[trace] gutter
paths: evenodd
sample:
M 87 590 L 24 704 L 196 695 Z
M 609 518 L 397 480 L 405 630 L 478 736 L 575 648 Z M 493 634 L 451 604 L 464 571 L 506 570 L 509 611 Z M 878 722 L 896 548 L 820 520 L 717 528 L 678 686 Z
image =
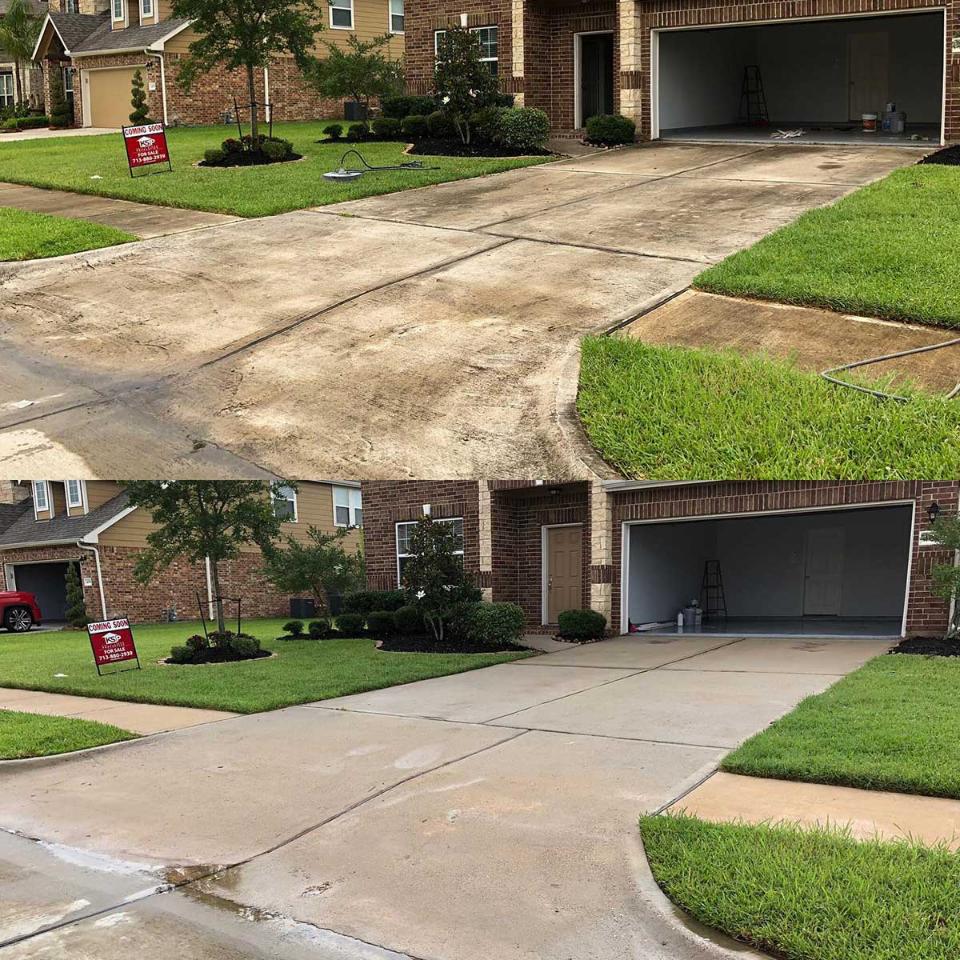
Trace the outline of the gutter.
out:
M 102 615 L 103 619 L 107 620 L 107 608 L 103 583 L 101 562 L 100 555 L 98 548 L 85 543 L 81 541 L 76 541 L 76 546 L 80 549 L 94 554 Z
M 693 486 L 716 482 L 704 480 L 682 480 L 660 481 L 638 480 L 608 480 L 600 482 L 608 493 L 645 489 L 661 488 L 677 486 Z
M 160 73 L 160 80 L 162 103 L 162 119 L 165 126 L 168 124 L 168 112 L 164 54 L 151 51 L 151 48 L 145 48 L 144 54 L 157 59 L 159 63 Z

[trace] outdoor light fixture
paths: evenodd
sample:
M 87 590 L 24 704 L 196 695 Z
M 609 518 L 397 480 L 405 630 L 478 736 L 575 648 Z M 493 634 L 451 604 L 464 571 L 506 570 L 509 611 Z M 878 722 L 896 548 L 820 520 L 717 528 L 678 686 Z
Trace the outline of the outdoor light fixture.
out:
M 941 511 L 940 506 L 938 502 L 932 502 L 929 506 L 927 511 L 930 523 L 933 524 L 937 519 Z

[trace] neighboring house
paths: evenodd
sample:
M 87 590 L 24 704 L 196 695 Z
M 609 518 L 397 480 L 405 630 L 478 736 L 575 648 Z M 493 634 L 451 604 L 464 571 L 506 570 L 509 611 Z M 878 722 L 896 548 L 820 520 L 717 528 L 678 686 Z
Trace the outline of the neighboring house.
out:
M 721 482 L 687 483 L 629 481 L 550 483 L 514 481 L 364 481 L 365 548 L 369 586 L 376 590 L 397 588 L 413 523 L 424 515 L 453 524 L 461 534 L 464 561 L 489 599 L 519 603 L 531 628 L 554 625 L 560 610 L 591 607 L 605 614 L 615 633 L 627 633 L 629 626 L 675 630 L 678 610 L 701 595 L 707 561 L 718 563 L 728 617 L 707 624 L 710 629 L 737 634 L 890 636 L 944 632 L 948 624 L 949 604 L 933 593 L 932 567 L 953 557 L 928 539 L 932 513 L 957 513 L 960 482 Z
M 0 45 L 0 111 L 17 103 L 16 73 L 16 65 L 2 45 Z M 30 60 L 21 62 L 22 97 L 25 102 L 38 109 L 43 105 L 43 80 L 41 71 Z M 35 14 L 39 17 L 45 16 L 48 8 L 46 0 L 33 0 L 32 4 Z M 0 20 L 4 16 L 9 0 L 0 0 Z
M 558 131 L 580 129 L 594 113 L 621 113 L 636 120 L 640 140 L 664 136 L 768 138 L 771 131 L 755 126 L 765 113 L 770 125 L 803 125 L 816 132 L 826 125 L 855 137 L 864 113 L 880 113 L 890 101 L 907 114 L 905 134 L 960 139 L 960 6 L 953 0 L 864 0 L 854 4 L 830 0 L 788 0 L 782 3 L 745 3 L 726 5 L 702 0 L 504 0 L 424 0 L 407 11 L 406 64 L 410 87 L 425 93 L 432 81 L 437 33 L 454 23 L 476 30 L 484 55 L 500 78 L 503 91 L 515 94 L 518 104 L 544 109 Z M 746 67 L 757 67 L 766 104 L 761 104 L 755 80 L 750 79 L 750 103 L 743 98 Z
M 34 53 L 34 60 L 43 63 L 46 78 L 52 69 L 64 69 L 76 125 L 113 128 L 129 123 L 132 77 L 139 67 L 146 82 L 150 117 L 171 124 L 219 123 L 234 117 L 235 101 L 242 118 L 250 106 L 244 72 L 218 69 L 199 77 L 188 95 L 177 82 L 181 64 L 195 35 L 188 21 L 170 17 L 171 0 L 53 0 Z M 302 120 L 341 115 L 342 104 L 323 99 L 304 80 L 291 57 L 274 58 L 268 68 L 256 71 L 256 95 L 262 119 L 268 119 L 264 104 L 269 104 L 275 120 Z M 398 59 L 403 53 L 404 12 L 402 0 L 333 0 L 326 9 L 326 27 L 319 35 L 317 55 L 323 56 L 325 41 L 343 46 L 351 32 L 366 40 L 389 32 L 395 35 L 389 44 L 390 55 Z
M 45 621 L 62 620 L 66 610 L 65 577 L 69 564 L 79 564 L 88 614 L 92 617 L 127 616 L 138 622 L 166 620 L 173 610 L 179 620 L 198 617 L 198 594 L 206 609 L 212 595 L 207 567 L 177 560 L 145 587 L 133 578 L 133 567 L 146 545 L 146 536 L 154 527 L 147 512 L 130 506 L 120 485 L 111 481 L 28 481 L 27 498 L 13 504 L 0 501 L 0 589 L 22 589 L 37 594 Z M 297 491 L 275 502 L 279 514 L 288 518 L 281 533 L 304 541 L 310 525 L 331 533 L 338 526 L 362 526 L 363 518 L 358 482 L 298 482 Z M 225 596 L 242 598 L 243 617 L 289 614 L 291 597 L 280 593 L 263 578 L 260 548 L 247 546 L 239 558 L 221 564 L 221 590 Z M 359 531 L 353 531 L 344 541 L 348 550 L 358 543 Z M 235 614 L 235 604 L 226 607 Z

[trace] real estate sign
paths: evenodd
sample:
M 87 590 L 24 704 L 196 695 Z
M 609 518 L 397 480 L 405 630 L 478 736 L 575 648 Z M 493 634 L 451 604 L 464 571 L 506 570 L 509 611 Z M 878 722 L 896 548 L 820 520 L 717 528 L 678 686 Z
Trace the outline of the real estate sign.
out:
M 127 618 L 88 623 L 87 629 L 96 666 L 99 674 L 102 666 L 136 660 L 138 670 L 140 665 L 131 627 Z
M 167 164 L 168 169 L 172 170 L 164 125 L 160 123 L 151 123 L 142 125 L 121 127 L 131 176 L 135 169 L 161 164 Z

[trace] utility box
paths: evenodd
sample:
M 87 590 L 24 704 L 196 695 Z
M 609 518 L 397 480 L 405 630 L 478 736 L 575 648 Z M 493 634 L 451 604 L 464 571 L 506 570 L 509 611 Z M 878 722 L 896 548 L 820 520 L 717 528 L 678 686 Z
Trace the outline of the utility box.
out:
M 290 616 L 295 619 L 307 619 L 316 617 L 316 604 L 313 598 L 291 598 L 290 603 Z
M 365 121 L 367 118 L 367 110 L 364 104 L 354 101 L 345 101 L 343 107 L 345 121 Z

